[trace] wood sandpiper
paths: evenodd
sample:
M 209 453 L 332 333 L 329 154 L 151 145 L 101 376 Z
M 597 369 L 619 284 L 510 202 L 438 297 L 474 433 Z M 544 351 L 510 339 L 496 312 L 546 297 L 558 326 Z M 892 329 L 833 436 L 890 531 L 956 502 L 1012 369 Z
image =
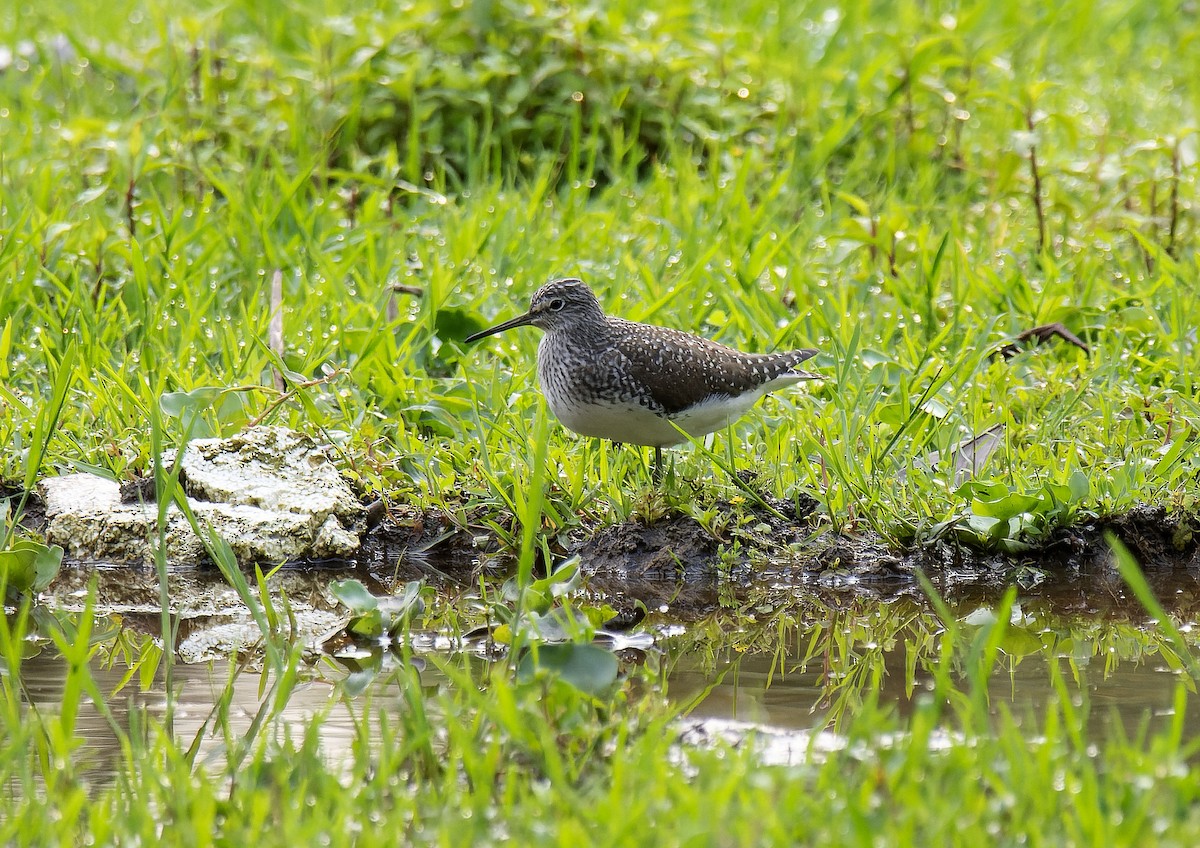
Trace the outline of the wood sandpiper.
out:
M 470 343 L 515 327 L 533 325 L 546 332 L 538 347 L 537 374 L 547 403 L 561 424 L 578 434 L 655 448 L 655 478 L 661 473 L 662 448 L 687 441 L 674 424 L 695 439 L 730 425 L 770 391 L 820 376 L 796 368 L 819 351 L 812 348 L 765 354 L 748 354 L 682 331 L 607 316 L 590 288 L 577 278 L 550 281 L 533 295 L 528 312 L 466 338 Z

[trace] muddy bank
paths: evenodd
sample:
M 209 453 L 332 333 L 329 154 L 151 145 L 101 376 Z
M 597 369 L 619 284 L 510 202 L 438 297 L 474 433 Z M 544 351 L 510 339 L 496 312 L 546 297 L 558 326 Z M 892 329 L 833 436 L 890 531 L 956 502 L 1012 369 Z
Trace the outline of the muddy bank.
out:
M 1001 555 L 947 540 L 899 549 L 872 533 L 838 533 L 816 520 L 812 502 L 797 505 L 772 503 L 773 510 L 729 506 L 727 514 L 737 519 L 718 531 L 678 512 L 654 521 L 579 528 L 557 537 L 550 547 L 555 559 L 578 555 L 590 589 L 620 609 L 640 604 L 675 618 L 693 618 L 764 592 L 780 597 L 800 591 L 831 597 L 920 595 L 915 573 L 923 570 L 948 599 L 994 593 L 1015 582 L 1029 596 L 1077 584 L 1082 597 L 1119 596 L 1124 589 L 1104 536 L 1110 531 L 1134 552 L 1151 582 L 1176 593 L 1181 582 L 1200 575 L 1200 518 L 1148 505 L 1121 514 L 1087 519 L 1057 530 L 1022 555 Z M 335 560 L 302 560 L 290 565 L 286 573 L 350 572 L 382 593 L 419 577 L 450 591 L 470 591 L 481 573 L 501 577 L 511 572 L 513 557 L 487 523 L 409 507 L 394 507 L 363 539 L 355 555 Z M 75 561 L 66 563 L 52 593 L 60 602 L 83 591 L 85 574 L 113 588 L 110 604 L 128 611 L 153 609 L 158 600 L 154 570 Z M 42 502 L 33 496 L 21 520 L 26 529 L 39 533 L 46 526 Z M 175 572 L 184 583 L 190 573 L 220 582 L 219 574 L 202 564 Z M 209 590 L 181 592 L 177 597 L 204 598 Z M 118 580 L 103 579 L 114 571 L 124 575 Z
M 922 594 L 915 573 L 922 570 L 947 599 L 994 597 L 1014 583 L 1024 596 L 1055 595 L 1070 607 L 1094 609 L 1096 596 L 1111 598 L 1119 605 L 1126 592 L 1104 534 L 1111 532 L 1131 550 L 1144 569 L 1150 583 L 1166 601 L 1193 585 L 1200 594 L 1200 520 L 1195 516 L 1168 513 L 1164 508 L 1146 506 L 1123 514 L 1091 519 L 1059 530 L 1020 556 L 981 551 L 948 541 L 897 549 L 873 533 L 852 534 L 821 532 L 806 521 L 784 521 L 767 513 L 757 515 L 761 520 L 717 538 L 692 518 L 675 516 L 648 526 L 634 521 L 602 528 L 577 548 L 593 587 L 609 595 L 642 601 L 652 608 L 666 603 L 675 615 L 699 615 L 752 592 L 782 597 L 799 590 L 828 597 L 862 595 L 882 598 Z

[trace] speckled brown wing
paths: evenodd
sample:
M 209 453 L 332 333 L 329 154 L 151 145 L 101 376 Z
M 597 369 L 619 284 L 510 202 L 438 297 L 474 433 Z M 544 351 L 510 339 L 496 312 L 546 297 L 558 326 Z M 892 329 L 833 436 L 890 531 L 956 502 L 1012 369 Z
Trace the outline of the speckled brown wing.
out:
M 644 386 L 655 403 L 650 408 L 659 414 L 674 415 L 716 395 L 737 396 L 755 389 L 791 371 L 801 362 L 816 354 L 816 350 L 800 350 L 771 354 L 747 354 L 709 340 L 676 330 L 640 324 L 629 326 L 633 322 L 622 322 L 625 332 L 616 334 L 615 347 L 625 362 L 624 369 L 628 378 Z

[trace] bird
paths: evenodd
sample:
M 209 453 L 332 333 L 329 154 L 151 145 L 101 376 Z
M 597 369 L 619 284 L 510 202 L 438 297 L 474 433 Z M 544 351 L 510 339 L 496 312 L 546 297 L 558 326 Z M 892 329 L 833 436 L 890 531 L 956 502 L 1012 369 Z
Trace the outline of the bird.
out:
M 537 373 L 543 395 L 560 424 L 580 435 L 655 448 L 654 478 L 661 476 L 662 449 L 724 428 L 742 416 L 767 392 L 821 376 L 796 367 L 819 352 L 813 348 L 761 354 L 747 353 L 681 330 L 630 321 L 607 315 L 590 287 L 579 278 L 570 277 L 550 281 L 534 292 L 527 312 L 465 338 L 469 344 L 514 328 L 531 325 L 544 331 L 537 353 Z

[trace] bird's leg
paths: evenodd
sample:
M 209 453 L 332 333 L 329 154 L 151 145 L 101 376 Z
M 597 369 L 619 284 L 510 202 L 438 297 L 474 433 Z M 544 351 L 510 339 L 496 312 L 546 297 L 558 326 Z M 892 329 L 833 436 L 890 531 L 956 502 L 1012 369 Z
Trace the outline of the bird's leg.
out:
M 662 450 L 661 446 L 655 446 L 655 451 L 654 462 L 652 472 L 652 480 L 655 485 L 661 483 L 663 474 L 663 463 Z

